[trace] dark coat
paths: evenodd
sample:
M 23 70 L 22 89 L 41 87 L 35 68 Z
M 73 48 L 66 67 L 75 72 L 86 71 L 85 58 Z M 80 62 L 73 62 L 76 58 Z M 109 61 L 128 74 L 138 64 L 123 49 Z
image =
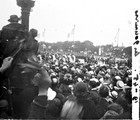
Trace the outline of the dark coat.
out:
M 48 103 L 47 98 L 47 96 L 38 96 L 38 97 L 34 99 L 34 100 L 31 104 L 29 112 L 29 117 L 27 118 L 32 119 L 45 119 L 46 117 L 45 118 L 46 107 Z
M 57 96 L 52 100 L 47 100 L 47 96 L 37 96 L 33 101 L 31 104 L 29 111 L 29 115 L 28 118 L 31 119 L 55 119 L 59 118 L 62 107 L 62 105 L 59 98 Z
M 101 98 L 99 102 L 96 106 L 97 113 L 98 117 L 99 118 L 103 117 L 103 116 L 108 109 L 109 103 L 103 98 Z
M 11 23 L 7 25 L 2 28 L 0 39 L 0 50 L 4 57 L 10 56 L 17 48 L 19 45 L 18 41 L 21 39 L 25 38 L 25 35 L 27 35 L 27 31 L 24 25 L 17 23 Z M 17 38 L 18 36 L 18 40 Z
M 84 99 L 80 99 L 82 100 L 78 100 L 78 103 L 82 105 L 83 107 L 83 114 L 82 119 L 97 119 L 96 108 L 94 102 L 90 100 Z
M 11 23 L 7 25 L 2 28 L 1 37 L 1 38 L 7 40 L 5 39 L 11 40 L 16 38 L 14 37 L 21 35 L 22 33 L 23 35 L 26 30 L 25 26 L 19 23 Z

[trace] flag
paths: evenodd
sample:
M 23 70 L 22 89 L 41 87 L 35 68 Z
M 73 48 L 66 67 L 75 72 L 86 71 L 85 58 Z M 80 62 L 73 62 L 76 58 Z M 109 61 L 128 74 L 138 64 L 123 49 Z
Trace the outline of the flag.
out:
M 74 41 L 75 29 L 75 24 L 73 28 L 68 34 L 67 37 L 68 40 L 72 35 L 73 37 L 73 41 Z
M 75 24 L 71 32 L 71 34 L 74 34 L 75 30 Z
M 119 29 L 120 31 L 119 27 L 116 35 L 114 39 L 114 43 L 118 45 L 119 35 Z
M 70 36 L 70 33 L 69 32 L 67 38 L 71 37 Z
M 46 28 L 45 30 L 45 27 L 42 33 L 42 37 L 45 37 Z

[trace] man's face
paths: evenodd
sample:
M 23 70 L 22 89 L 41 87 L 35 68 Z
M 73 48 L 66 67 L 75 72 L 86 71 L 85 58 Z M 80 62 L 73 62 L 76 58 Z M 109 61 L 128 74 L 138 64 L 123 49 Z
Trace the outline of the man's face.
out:
M 38 82 L 41 77 L 41 74 L 40 73 L 36 73 L 34 76 L 33 80 L 32 81 L 33 85 L 38 86 Z

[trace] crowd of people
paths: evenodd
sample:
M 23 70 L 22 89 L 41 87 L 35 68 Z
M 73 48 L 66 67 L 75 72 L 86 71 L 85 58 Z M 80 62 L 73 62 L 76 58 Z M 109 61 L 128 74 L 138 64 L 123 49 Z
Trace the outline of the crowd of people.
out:
M 92 119 L 100 120 L 113 119 L 132 119 L 132 94 L 131 90 L 132 84 L 132 67 L 130 62 L 126 61 L 114 61 L 116 60 L 108 57 L 108 60 L 100 59 L 95 57 L 91 57 L 87 60 L 82 61 L 72 54 L 52 53 L 46 51 L 42 52 L 39 51 L 34 54 L 26 61 L 18 63 L 18 67 L 22 70 L 20 74 L 22 75 L 24 74 L 30 83 L 31 85 L 22 89 L 7 89 L 3 84 L 5 80 L 1 80 L 1 89 L 5 88 L 3 89 L 7 92 L 1 91 L 0 98 L 0 118 L 23 119 L 21 118 L 30 119 Z M 4 78 L 3 76 L 6 71 L 12 64 L 14 57 L 8 56 L 3 59 L 3 61 L 0 70 L 0 77 Z M 30 78 L 25 75 L 30 74 L 34 71 L 33 77 Z M 10 96 L 10 100 L 3 96 L 5 95 Z M 15 100 L 15 94 L 18 99 Z M 19 94 L 22 93 L 23 90 L 25 94 Z M 21 82 L 20 84 L 25 84 Z M 23 102 L 19 102 L 19 100 Z
M 131 109 L 132 105 L 131 98 L 131 91 L 132 73 L 131 68 L 128 68 L 124 63 L 120 66 L 116 67 L 115 64 L 105 64 L 102 66 L 97 63 L 102 61 L 96 61 L 96 59 L 94 63 L 81 63 L 77 60 L 69 62 L 69 55 L 54 54 L 54 55 L 48 53 L 44 58 L 41 54 L 37 62 L 42 68 L 39 67 L 33 64 L 26 65 L 22 64 L 22 68 L 27 68 L 32 70 L 34 69 L 39 70 L 35 76 L 32 81 L 32 84 L 38 88 L 38 92 L 34 98 L 28 111 L 28 118 L 35 119 L 93 119 L 123 119 L 131 119 Z M 26 69 L 23 70 L 26 72 Z

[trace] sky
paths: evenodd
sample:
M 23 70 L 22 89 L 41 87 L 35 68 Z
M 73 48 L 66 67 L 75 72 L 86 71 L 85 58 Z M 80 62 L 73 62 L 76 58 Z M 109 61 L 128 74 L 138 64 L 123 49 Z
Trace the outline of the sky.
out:
M 70 41 L 74 41 L 78 40 L 82 42 L 86 40 L 90 40 L 95 45 L 103 45 L 110 44 L 117 45 L 117 40 L 119 46 L 131 46 L 134 40 L 135 24 L 135 11 L 139 9 L 139 16 L 140 14 L 139 6 L 140 0 L 35 0 L 35 5 L 32 9 L 30 15 L 30 23 L 29 29 L 34 28 L 38 30 L 38 34 L 37 40 L 40 41 L 51 42 L 66 41 L 66 40 Z M 21 17 L 21 8 L 16 4 L 16 0 L 0 0 L 0 30 L 4 25 L 8 24 L 8 20 L 12 14 L 16 14 Z

